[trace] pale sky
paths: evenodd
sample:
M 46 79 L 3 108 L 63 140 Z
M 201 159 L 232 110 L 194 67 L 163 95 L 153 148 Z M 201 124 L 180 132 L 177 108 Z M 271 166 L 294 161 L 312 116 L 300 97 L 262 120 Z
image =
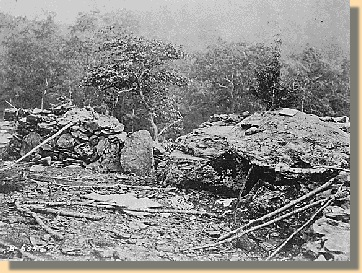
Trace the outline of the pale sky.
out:
M 0 0 L 0 12 L 18 16 L 25 16 L 32 18 L 44 16 L 44 11 L 51 11 L 57 13 L 56 20 L 65 24 L 73 23 L 78 13 L 96 10 L 103 12 L 114 11 L 118 9 L 126 9 L 136 12 L 139 16 L 142 31 L 144 35 L 154 36 L 184 45 L 188 48 L 200 48 L 220 36 L 226 40 L 254 42 L 263 41 L 270 41 L 274 39 L 276 33 L 280 33 L 285 49 L 291 51 L 295 48 L 302 47 L 307 43 L 320 47 L 333 47 L 333 43 L 349 54 L 349 0 L 344 0 Z

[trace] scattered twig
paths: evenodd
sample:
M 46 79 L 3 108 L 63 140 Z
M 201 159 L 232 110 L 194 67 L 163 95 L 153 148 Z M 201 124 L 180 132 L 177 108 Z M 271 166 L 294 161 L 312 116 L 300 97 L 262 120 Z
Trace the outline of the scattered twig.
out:
M 294 214 L 301 212 L 314 206 L 320 203 L 322 203 L 326 201 L 326 199 L 322 199 L 309 204 L 305 206 L 290 212 L 282 215 L 274 219 L 259 225 L 255 226 L 243 231 L 240 233 L 232 237 L 219 241 L 215 243 L 196 247 L 192 248 L 185 249 L 182 251 L 193 250 L 197 250 L 207 248 L 215 247 L 232 241 L 244 235 L 256 230 L 275 223 L 288 217 Z
M 124 212 L 131 211 L 138 212 L 157 213 L 180 213 L 184 214 L 201 215 L 205 215 L 213 217 L 221 217 L 216 214 L 207 212 L 202 212 L 194 210 L 181 210 L 169 209 L 165 210 L 151 209 L 136 209 L 122 208 Z
M 89 214 L 74 212 L 69 211 L 57 210 L 49 208 L 44 208 L 30 207 L 28 208 L 36 212 L 43 213 L 56 214 L 56 215 L 72 217 L 79 218 L 85 218 L 91 220 L 99 220 L 105 217 L 103 216 L 91 215 Z
M 343 184 L 341 184 L 336 193 L 325 202 L 323 206 L 318 209 L 310 218 L 309 220 L 305 222 L 302 226 L 292 233 L 272 254 L 268 255 L 270 256 L 265 260 L 268 261 L 278 253 L 292 238 L 310 224 L 320 212 L 332 203 L 337 197 L 341 191 L 342 187 Z
M 69 185 L 65 184 L 53 183 L 53 185 L 62 187 L 81 188 L 114 188 L 118 187 L 133 188 L 148 190 L 158 190 L 163 189 L 160 187 L 143 186 L 135 185 L 120 184 L 104 185 L 99 184 L 89 185 Z M 75 181 L 74 181 L 72 182 L 77 182 Z
M 120 183 L 114 184 L 103 184 L 83 185 L 72 185 L 68 184 L 52 183 L 53 186 L 65 187 L 78 188 L 112 188 L 119 187 L 132 188 L 148 190 L 159 190 L 164 189 L 161 187 L 155 187 L 144 185 L 132 185 Z M 83 179 L 77 180 L 70 180 L 66 179 L 63 177 L 54 177 L 42 175 L 30 175 L 32 176 L 31 180 L 35 182 L 37 181 L 42 182 L 49 182 L 50 179 L 66 181 L 77 183 L 80 181 L 84 182 Z
M 117 205 L 109 203 L 100 203 L 102 204 L 92 201 L 86 202 L 69 202 L 65 201 L 51 202 L 43 202 L 27 203 L 27 205 L 38 204 L 44 206 L 48 206 L 52 207 L 57 206 L 87 206 L 102 208 L 115 209 L 120 209 L 124 212 L 131 211 L 137 212 L 156 213 L 179 213 L 183 214 L 202 215 L 206 215 L 212 217 L 221 217 L 214 213 L 204 212 L 193 210 L 184 210 L 168 209 L 164 210 L 154 209 L 135 209 L 117 206 Z M 30 207 L 30 209 L 39 212 L 47 212 L 55 214 L 59 212 L 48 208 L 38 207 Z M 72 215 L 66 215 L 67 216 L 71 216 L 76 217 L 72 212 Z M 65 214 L 60 213 L 59 215 L 63 215 Z M 71 213 L 70 211 L 66 213 Z M 98 220 L 97 218 L 93 220 Z M 95 216 L 90 216 L 93 217 Z
M 333 179 L 331 179 L 321 186 L 306 194 L 292 201 L 286 205 L 276 210 L 257 219 L 252 220 L 250 221 L 246 224 L 224 235 L 219 238 L 220 241 L 225 239 L 237 233 L 255 223 L 258 222 L 264 221 L 266 219 L 276 215 L 303 201 L 308 198 L 327 188 L 331 185 L 333 184 Z
M 334 201 L 331 199 L 330 199 L 311 216 L 309 220 L 305 222 L 302 226 L 292 233 L 272 254 L 268 255 L 270 256 L 264 261 L 268 261 L 278 253 L 293 237 L 300 232 L 311 223 L 320 212 Z
M 29 211 L 26 212 L 29 213 L 43 229 L 56 239 L 58 240 L 62 240 L 63 238 L 63 236 L 57 232 L 53 230 L 44 223 L 39 217 L 36 213 L 29 210 Z
M 78 205 L 82 206 L 83 205 L 85 206 L 90 204 L 94 202 L 92 199 L 91 201 L 87 202 L 76 202 L 62 201 L 58 201 L 42 202 L 36 201 L 23 203 L 26 205 L 38 205 L 54 207 L 59 206 L 67 206 Z
M 16 208 L 20 211 L 28 214 L 32 216 L 39 225 L 47 232 L 56 239 L 61 240 L 63 239 L 63 236 L 55 231 L 53 230 L 44 223 L 35 212 L 31 211 L 29 207 L 24 207 L 17 203 L 15 203 Z

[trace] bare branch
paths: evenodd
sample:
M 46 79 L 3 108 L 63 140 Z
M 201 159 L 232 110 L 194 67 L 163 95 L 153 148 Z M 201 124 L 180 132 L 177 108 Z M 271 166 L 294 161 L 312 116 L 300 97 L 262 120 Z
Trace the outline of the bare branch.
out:
M 182 121 L 182 118 L 181 118 L 177 120 L 164 127 L 159 133 L 158 136 L 162 135 L 163 133 L 176 124 Z

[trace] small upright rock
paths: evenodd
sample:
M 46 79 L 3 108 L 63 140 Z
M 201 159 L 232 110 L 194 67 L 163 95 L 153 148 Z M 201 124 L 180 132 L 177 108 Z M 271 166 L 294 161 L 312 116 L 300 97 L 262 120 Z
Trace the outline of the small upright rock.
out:
M 126 139 L 124 147 L 121 152 L 121 164 L 123 171 L 136 174 L 142 176 L 150 176 L 154 174 L 153 144 L 153 141 L 149 132 L 145 130 L 141 130 L 134 133 Z

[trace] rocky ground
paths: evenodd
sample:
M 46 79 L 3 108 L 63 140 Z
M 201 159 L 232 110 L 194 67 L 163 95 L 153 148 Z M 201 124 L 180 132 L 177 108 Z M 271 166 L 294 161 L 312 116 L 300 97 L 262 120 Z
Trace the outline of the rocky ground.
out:
M 221 203 L 217 205 L 218 196 L 202 191 L 184 190 L 173 187 L 160 187 L 142 179 L 114 174 L 96 174 L 79 169 L 66 168 L 62 169 L 46 167 L 45 171 L 38 172 L 35 167 L 31 173 L 24 168 L 21 172 L 27 177 L 17 177 L 18 180 L 23 179 L 19 191 L 4 192 L 0 194 L 1 217 L 0 254 L 1 259 L 30 260 L 128 260 L 132 261 L 149 260 L 256 260 L 264 258 L 262 253 L 254 253 L 241 249 L 236 249 L 230 245 L 212 250 L 187 251 L 189 248 L 212 242 L 222 234 L 230 230 L 232 224 L 228 213 Z M 115 194 L 132 195 L 139 198 L 142 207 L 145 200 L 157 202 L 157 206 L 150 212 L 127 211 L 120 208 L 108 208 L 105 202 L 92 202 L 84 196 L 92 193 L 106 195 Z M 50 228 L 64 238 L 57 239 L 42 228 L 30 215 L 16 208 L 27 205 L 85 214 L 101 218 L 93 219 L 79 218 L 48 213 L 37 213 L 38 217 Z M 215 215 L 201 214 L 207 212 L 214 213 Z M 137 205 L 137 201 L 132 204 Z
M 148 180 L 116 174 L 97 174 L 78 168 L 61 168 L 46 167 L 44 171 L 42 167 L 34 168 L 23 167 L 13 178 L 21 182 L 18 189 L 0 193 L 1 218 L 0 249 L 0 259 L 23 260 L 127 260 L 131 261 L 152 260 L 176 260 L 223 261 L 265 260 L 297 227 L 286 228 L 283 221 L 267 226 L 231 242 L 219 246 L 203 249 L 194 250 L 190 248 L 216 243 L 220 237 L 245 223 L 247 219 L 235 218 L 235 199 L 224 199 L 219 196 L 206 191 L 186 190 L 168 186 L 162 187 Z M 280 260 L 349 260 L 349 204 L 342 200 L 326 208 L 317 221 L 284 247 L 273 259 Z M 25 208 L 30 208 L 43 223 L 43 227 Z M 131 206 L 122 203 L 126 197 L 132 200 Z M 298 219 L 305 221 L 306 216 L 300 212 Z M 123 200 L 120 205 L 115 199 L 117 195 Z M 70 211 L 70 216 L 61 214 Z M 46 230 L 44 226 L 48 227 L 51 231 Z M 113 201 L 106 200 L 113 197 Z
M 11 142 L 20 156 L 67 124 L 72 125 L 53 141 L 50 149 L 42 149 L 28 158 L 29 163 L 0 161 L 0 258 L 15 260 L 175 260 L 223 261 L 252 260 L 331 260 L 349 260 L 349 193 L 349 126 L 347 118 L 321 118 L 290 109 L 244 115 L 216 115 L 191 133 L 165 145 L 153 144 L 147 131 L 140 131 L 130 135 L 124 134 L 122 125 L 100 116 L 90 118 L 89 110 L 75 109 L 57 117 L 50 113 L 31 113 L 16 130 L 17 141 Z M 36 133 L 39 137 L 35 144 L 28 136 Z M 73 124 L 72 119 L 81 116 L 85 118 Z M 48 134 L 42 136 L 43 128 L 48 128 Z M 91 153 L 93 161 L 88 160 L 87 152 Z M 117 167 L 112 170 L 104 165 Z

